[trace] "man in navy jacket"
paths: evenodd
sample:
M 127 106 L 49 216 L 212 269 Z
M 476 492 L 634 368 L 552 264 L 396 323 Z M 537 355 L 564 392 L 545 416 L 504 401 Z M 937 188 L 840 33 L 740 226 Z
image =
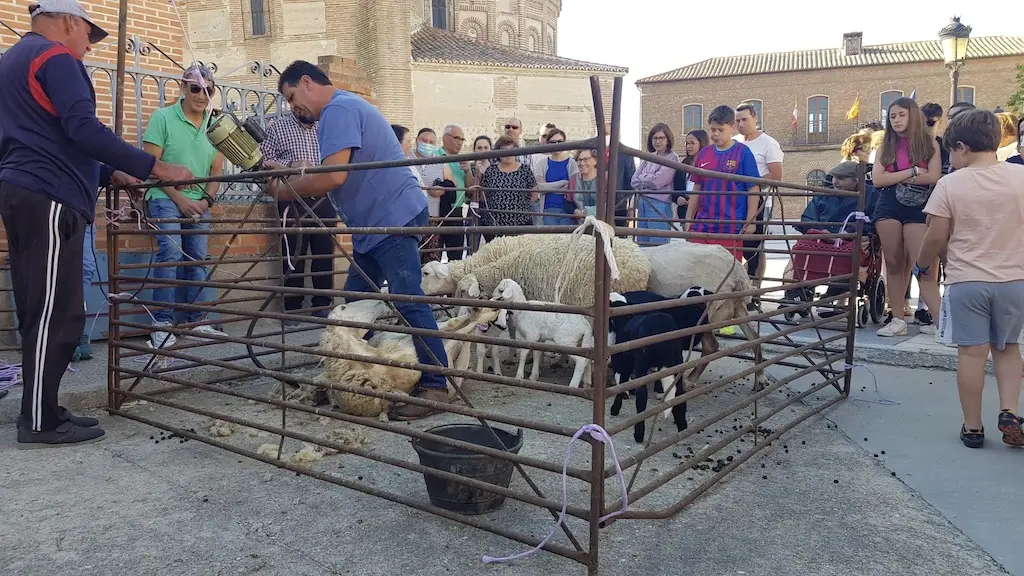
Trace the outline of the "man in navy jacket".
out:
M 93 23 L 77 0 L 41 0 L 29 8 L 33 28 L 0 58 L 0 211 L 8 237 L 12 280 L 21 338 L 24 387 L 21 416 L 18 422 L 18 446 L 24 448 L 71 445 L 103 438 L 96 419 L 75 416 L 58 405 L 58 388 L 84 328 L 85 314 L 82 273 L 85 226 L 93 222 L 98 188 L 102 185 L 139 183 L 139 179 L 186 180 L 193 178 L 188 169 L 164 163 L 118 138 L 96 118 L 95 93 L 82 60 L 92 45 L 104 39 L 108 34 Z

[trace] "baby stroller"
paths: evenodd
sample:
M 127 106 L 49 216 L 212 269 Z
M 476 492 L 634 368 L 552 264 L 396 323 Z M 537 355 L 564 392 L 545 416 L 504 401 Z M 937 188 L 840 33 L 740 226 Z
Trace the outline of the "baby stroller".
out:
M 855 239 L 843 240 L 812 238 L 816 234 L 827 234 L 822 230 L 809 230 L 805 238 L 798 241 L 794 247 L 794 280 L 799 281 L 822 280 L 827 278 L 851 273 Z M 866 327 L 870 319 L 875 324 L 880 324 L 884 316 L 886 292 L 882 269 L 881 243 L 876 235 L 865 235 L 859 251 L 860 255 L 858 275 L 856 325 L 860 328 Z M 817 301 L 816 287 L 805 287 L 786 291 L 784 302 L 795 304 Z M 829 285 L 823 298 L 831 297 L 848 291 L 844 281 Z M 810 317 L 810 309 L 784 313 L 785 320 L 792 321 L 798 315 L 805 319 Z M 800 252 L 817 252 L 820 254 L 809 254 Z M 835 311 L 837 316 L 843 311 Z M 825 318 L 825 313 L 818 314 Z

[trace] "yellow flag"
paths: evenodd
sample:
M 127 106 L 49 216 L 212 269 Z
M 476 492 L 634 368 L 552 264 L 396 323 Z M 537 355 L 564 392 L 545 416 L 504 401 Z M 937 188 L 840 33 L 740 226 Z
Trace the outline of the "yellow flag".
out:
M 860 102 L 858 95 L 849 111 L 847 116 L 847 120 L 853 120 L 859 116 L 859 112 Z

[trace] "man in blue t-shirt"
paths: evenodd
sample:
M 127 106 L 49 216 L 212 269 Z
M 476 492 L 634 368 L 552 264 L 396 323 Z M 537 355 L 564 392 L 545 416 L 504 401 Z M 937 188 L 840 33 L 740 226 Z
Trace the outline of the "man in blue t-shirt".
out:
M 319 121 L 318 130 L 321 164 L 327 166 L 401 160 L 405 158 L 391 126 L 376 108 L 358 95 L 334 88 L 326 73 L 309 62 L 295 61 L 280 74 L 278 88 L 295 113 Z M 287 183 L 275 180 L 269 190 L 280 199 L 289 199 L 294 195 L 305 198 L 328 195 L 348 227 L 425 227 L 429 225 L 427 202 L 412 171 L 405 167 L 341 171 L 292 177 Z M 391 294 L 423 295 L 417 237 L 408 235 L 353 234 L 354 261 L 372 282 L 380 287 L 386 279 Z M 396 302 L 397 309 L 413 327 L 436 330 L 437 324 L 428 304 Z M 445 376 L 424 372 L 414 395 L 426 400 L 445 402 L 449 400 Z M 424 346 L 446 367 L 448 362 L 441 340 L 435 337 L 414 338 L 420 364 L 438 365 Z M 394 420 L 413 420 L 437 413 L 438 409 L 412 404 L 397 404 L 388 415 Z M 371 285 L 355 270 L 350 270 L 344 287 L 345 291 L 372 292 Z

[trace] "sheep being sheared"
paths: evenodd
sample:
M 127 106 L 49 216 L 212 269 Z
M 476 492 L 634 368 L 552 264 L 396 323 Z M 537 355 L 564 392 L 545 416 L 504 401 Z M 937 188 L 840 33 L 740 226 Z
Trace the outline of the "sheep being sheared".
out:
M 723 246 L 685 242 L 673 242 L 655 247 L 647 247 L 640 249 L 650 262 L 650 273 L 647 290 L 668 297 L 679 297 L 691 286 L 702 286 L 719 294 L 725 294 L 752 290 L 753 286 L 743 265 Z M 760 338 L 757 331 L 750 325 L 746 306 L 752 301 L 750 295 L 707 302 L 709 323 L 735 321 L 748 341 Z M 759 391 L 769 384 L 765 372 L 756 372 L 754 390 Z
M 593 330 L 589 319 L 581 315 L 558 312 L 543 312 L 523 310 L 504 310 L 507 321 L 514 325 L 515 339 L 524 342 L 553 342 L 559 345 L 592 348 L 594 344 Z M 514 280 L 506 279 L 500 282 L 493 292 L 493 300 L 521 303 L 528 302 L 520 286 Z M 569 386 L 574 388 L 580 386 L 582 380 L 587 386 L 591 386 L 592 367 L 588 358 L 574 355 L 575 367 Z M 528 349 L 520 349 L 516 378 L 523 380 Z M 533 351 L 533 365 L 530 380 L 539 380 L 540 359 L 543 352 Z M 530 300 L 530 304 L 542 304 L 542 302 Z M 502 323 L 503 318 L 499 315 L 497 322 Z
M 324 369 L 323 377 L 327 382 L 382 392 L 409 394 L 422 376 L 419 370 L 403 368 L 368 362 L 325 357 L 323 361 Z M 336 352 L 384 359 L 390 361 L 417 364 L 417 355 L 410 335 L 405 339 L 382 339 L 377 347 L 362 339 L 367 330 L 342 328 L 331 325 L 321 338 L 321 347 Z M 343 412 L 359 416 L 382 416 L 390 407 L 392 401 L 382 398 L 334 389 L 330 389 L 328 395 L 333 403 Z M 448 322 L 444 331 L 465 335 L 496 320 L 500 311 L 492 309 L 477 309 L 470 315 L 457 317 Z M 470 347 L 467 341 L 444 339 L 443 343 L 449 360 L 448 368 L 466 371 L 470 358 Z M 456 378 L 456 383 L 461 384 L 461 378 Z

